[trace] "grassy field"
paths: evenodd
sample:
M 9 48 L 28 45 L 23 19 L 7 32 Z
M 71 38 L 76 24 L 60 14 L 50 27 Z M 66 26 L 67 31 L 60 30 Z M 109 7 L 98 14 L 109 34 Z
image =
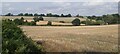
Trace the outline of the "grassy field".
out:
M 26 32 L 24 33 L 28 35 L 28 37 L 30 37 L 35 41 L 46 41 L 44 42 L 43 42 L 43 46 L 47 52 L 82 52 L 86 51 L 91 52 L 117 52 L 118 50 L 118 25 L 105 25 L 101 26 L 21 26 L 21 28 Z
M 44 21 L 41 21 L 37 22 L 37 25 L 47 25 L 48 21 L 52 21 L 52 25 L 72 25 L 72 23 L 71 22 L 76 18 L 78 17 L 43 17 L 44 19 Z M 20 19 L 22 17 L 26 20 L 25 21 L 27 20 L 29 22 L 34 21 L 33 18 L 35 17 L 32 16 L 0 16 L 0 19 L 16 19 L 16 18 Z M 82 21 L 85 21 L 87 19 L 83 18 L 78 18 Z M 64 23 L 60 23 L 60 21 L 64 21 Z M 83 23 L 82 25 L 84 25 Z
M 67 23 L 71 22 L 72 21 L 76 18 L 77 18 L 79 17 L 43 17 L 45 21 L 55 21 L 53 22 L 65 21 Z M 20 19 L 22 17 L 26 20 L 33 20 L 34 16 L 4 16 L 0 16 L 0 18 L 5 19 L 14 19 L 19 18 Z M 81 21 L 85 21 L 87 19 L 81 18 L 79 18 Z

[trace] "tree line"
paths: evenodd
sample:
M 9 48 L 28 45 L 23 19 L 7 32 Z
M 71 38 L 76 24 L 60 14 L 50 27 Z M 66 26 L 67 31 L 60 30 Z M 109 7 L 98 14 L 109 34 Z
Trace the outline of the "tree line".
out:
M 87 16 L 88 19 L 98 21 L 102 21 L 106 24 L 120 24 L 120 15 L 118 14 L 109 14 L 105 15 L 99 16 L 92 15 L 94 16 Z
M 40 14 L 34 13 L 36 14 L 26 13 L 22 13 L 15 15 L 11 13 L 7 13 L 9 14 L 5 14 L 5 16 L 38 16 L 51 17 L 72 17 L 72 15 L 70 14 L 64 15 L 66 14 L 61 14 L 61 15 L 49 13 L 45 14 Z
M 89 18 L 90 20 L 82 21 L 84 22 L 81 22 L 86 24 L 86 21 L 89 22 L 87 24 L 90 25 L 95 24 L 99 24 L 97 23 L 101 24 L 99 23 L 104 24 L 119 24 L 120 22 L 120 16 L 117 12 L 116 14 L 110 14 L 99 16 L 94 16 L 96 15 L 90 16 L 86 16 L 88 20 Z M 25 13 L 26 14 L 21 13 L 16 16 L 37 16 L 50 17 L 72 17 L 71 14 L 65 15 L 63 14 L 59 15 L 50 13 L 46 14 L 36 14 L 38 13 L 33 14 Z M 41 20 L 43 20 L 43 18 L 34 18 L 35 22 L 40 19 Z M 13 14 L 9 13 L 4 16 L 15 16 Z M 85 17 L 83 16 L 79 16 L 81 15 L 77 14 L 76 17 L 83 18 Z M 95 22 L 91 21 L 93 20 L 97 21 Z

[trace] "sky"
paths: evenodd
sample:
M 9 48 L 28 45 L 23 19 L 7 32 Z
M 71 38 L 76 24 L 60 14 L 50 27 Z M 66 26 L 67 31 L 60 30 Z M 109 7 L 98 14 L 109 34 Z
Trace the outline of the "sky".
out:
M 75 1 L 71 0 L 40 0 L 42 1 L 38 0 L 34 0 L 36 1 L 30 0 L 24 0 L 26 1 L 22 0 L 2 0 L 2 7 L 0 6 L 2 13 L 3 14 L 9 13 L 9 12 L 14 14 L 23 13 L 37 13 L 41 14 L 41 13 L 45 14 L 48 13 L 59 14 L 63 14 L 61 13 L 65 14 L 69 14 L 69 13 L 73 15 L 78 15 L 76 14 L 83 15 L 88 15 L 86 16 L 91 15 L 98 15 L 111 14 L 118 13 L 118 1 L 120 0 L 108 0 L 110 1 L 106 0 L 105 1 L 103 0 L 73 0 Z

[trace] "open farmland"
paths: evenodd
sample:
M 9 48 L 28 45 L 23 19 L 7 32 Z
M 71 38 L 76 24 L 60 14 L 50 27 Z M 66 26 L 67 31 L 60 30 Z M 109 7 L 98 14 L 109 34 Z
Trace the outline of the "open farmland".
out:
M 44 19 L 44 21 L 52 21 L 56 22 L 63 21 L 67 23 L 71 23 L 75 18 L 77 18 L 79 17 L 43 17 Z M 34 16 L 4 16 L 0 16 L 0 18 L 5 19 L 14 19 L 19 18 L 20 19 L 22 17 L 26 20 L 31 21 L 33 21 Z M 83 18 L 79 18 L 81 20 L 81 21 L 85 21 L 87 19 Z
M 24 29 L 22 30 L 26 32 L 24 33 L 28 35 L 27 36 L 32 38 L 35 41 L 46 41 L 44 42 L 43 42 L 43 46 L 47 52 L 82 52 L 86 51 L 91 52 L 117 52 L 118 50 L 118 26 L 116 25 L 104 25 L 102 26 L 21 26 L 22 29 Z
M 52 25 L 72 25 L 71 21 L 72 22 L 75 18 L 77 18 L 79 17 L 43 17 L 44 19 L 44 21 L 40 21 L 35 24 L 40 25 L 47 25 L 48 21 L 52 21 Z M 28 20 L 26 21 L 30 22 L 35 20 L 32 19 L 35 17 L 32 16 L 0 16 L 0 18 L 5 19 L 12 19 L 13 20 L 17 18 L 20 19 L 22 17 L 25 19 L 24 21 Z M 85 21 L 87 19 L 83 18 L 79 18 L 81 21 Z M 60 23 L 60 21 L 63 21 L 65 23 Z M 81 23 L 81 25 L 82 25 L 82 24 Z

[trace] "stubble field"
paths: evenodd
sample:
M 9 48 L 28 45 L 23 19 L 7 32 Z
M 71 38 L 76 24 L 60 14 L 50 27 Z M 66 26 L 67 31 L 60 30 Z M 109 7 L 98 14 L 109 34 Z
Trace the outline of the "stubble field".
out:
M 27 36 L 32 38 L 35 41 L 44 41 L 42 45 L 43 45 L 43 46 L 47 52 L 82 52 L 86 51 L 91 52 L 117 52 L 118 50 L 118 25 L 103 25 L 101 26 L 21 26 L 21 27 Z

